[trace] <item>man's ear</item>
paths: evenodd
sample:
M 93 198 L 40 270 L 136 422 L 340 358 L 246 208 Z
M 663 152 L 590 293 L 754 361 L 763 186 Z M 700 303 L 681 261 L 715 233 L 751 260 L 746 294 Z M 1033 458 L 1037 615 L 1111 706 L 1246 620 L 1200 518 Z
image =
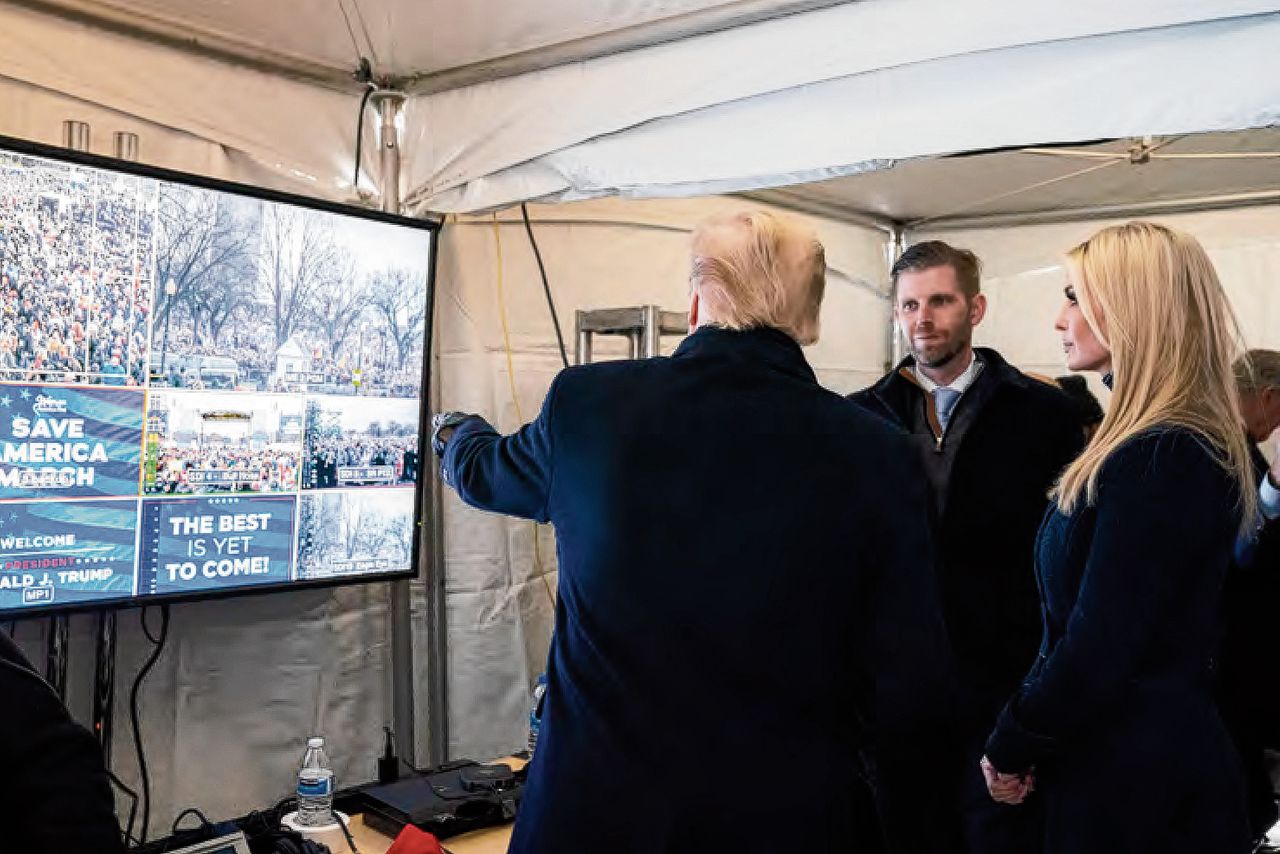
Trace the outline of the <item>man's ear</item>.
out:
M 1268 424 L 1280 426 L 1280 389 L 1268 386 L 1260 391 L 1259 396 L 1260 408 L 1267 420 Z
M 985 316 L 987 305 L 986 294 L 978 293 L 969 302 L 969 316 L 971 326 L 975 327 L 980 324 Z
M 691 288 L 690 295 L 690 303 L 688 313 L 689 334 L 695 332 L 698 326 L 700 301 L 699 295 L 696 289 Z

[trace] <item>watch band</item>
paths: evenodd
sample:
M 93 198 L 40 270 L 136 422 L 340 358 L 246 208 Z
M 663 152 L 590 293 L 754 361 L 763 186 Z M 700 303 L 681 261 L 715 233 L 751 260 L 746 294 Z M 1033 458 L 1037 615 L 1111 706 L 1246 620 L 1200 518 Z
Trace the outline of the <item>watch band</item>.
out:
M 432 418 L 431 448 L 438 457 L 443 457 L 447 443 L 441 439 L 441 434 L 444 430 L 455 427 L 472 416 L 471 414 L 457 411 L 449 411 L 435 414 Z

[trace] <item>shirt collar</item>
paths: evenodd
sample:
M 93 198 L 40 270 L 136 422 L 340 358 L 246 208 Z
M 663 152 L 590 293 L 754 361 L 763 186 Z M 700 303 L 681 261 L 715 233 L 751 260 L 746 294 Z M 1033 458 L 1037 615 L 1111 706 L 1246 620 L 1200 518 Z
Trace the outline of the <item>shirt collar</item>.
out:
M 976 351 L 971 351 L 970 363 L 961 374 L 954 379 L 947 387 L 961 394 L 972 384 L 981 369 L 982 364 Z M 924 374 L 916 363 L 913 367 L 916 379 L 920 385 L 927 393 L 931 394 L 940 386 Z

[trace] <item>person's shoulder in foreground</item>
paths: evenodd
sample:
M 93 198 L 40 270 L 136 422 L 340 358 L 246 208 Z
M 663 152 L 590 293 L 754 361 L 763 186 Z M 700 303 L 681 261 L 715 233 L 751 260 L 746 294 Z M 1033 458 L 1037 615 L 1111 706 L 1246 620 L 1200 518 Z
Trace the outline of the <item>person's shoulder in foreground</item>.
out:
M 50 686 L 37 674 L 10 637 L 0 632 L 0 693 L 4 698 L 4 711 L 0 713 L 0 762 L 6 770 L 0 781 L 0 814 L 4 820 L 4 835 L 15 851 L 121 853 L 124 848 L 114 809 L 114 800 L 100 750 L 92 734 L 74 722 Z

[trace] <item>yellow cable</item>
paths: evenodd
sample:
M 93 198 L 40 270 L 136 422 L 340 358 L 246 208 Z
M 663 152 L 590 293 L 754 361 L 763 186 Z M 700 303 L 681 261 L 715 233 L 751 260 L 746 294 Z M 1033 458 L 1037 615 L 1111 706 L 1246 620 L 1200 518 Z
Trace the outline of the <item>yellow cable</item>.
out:
M 514 378 L 513 357 L 510 341 L 505 300 L 503 259 L 499 225 L 496 212 L 492 220 L 495 242 L 497 282 L 497 291 L 500 313 L 500 318 L 508 375 L 510 391 L 518 422 L 524 423 Z
M 523 426 L 524 422 L 514 379 L 513 355 L 510 340 L 505 299 L 504 272 L 499 223 L 496 212 L 491 216 L 495 242 L 498 303 L 510 391 L 518 422 Z M 540 550 L 538 523 L 532 521 L 533 531 L 533 541 L 536 571 L 543 584 L 549 599 L 554 607 L 555 597 L 543 568 Z

